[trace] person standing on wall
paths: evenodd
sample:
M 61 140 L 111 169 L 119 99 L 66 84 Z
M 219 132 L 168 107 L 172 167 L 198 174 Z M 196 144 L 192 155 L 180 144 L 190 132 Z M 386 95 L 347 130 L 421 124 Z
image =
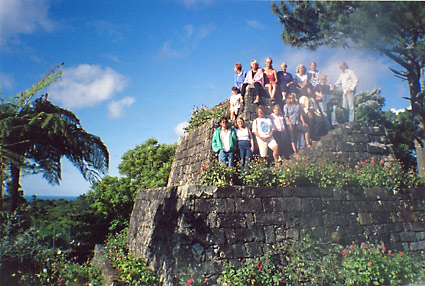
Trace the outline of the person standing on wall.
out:
M 228 128 L 228 120 L 225 116 L 220 119 L 220 126 L 215 131 L 213 135 L 212 142 L 212 148 L 214 152 L 219 152 L 219 160 L 220 164 L 229 166 L 234 168 L 234 159 L 233 157 L 236 146 L 237 139 L 235 131 L 231 128 Z
M 349 114 L 348 118 L 349 122 L 354 122 L 354 116 L 355 94 L 355 90 L 359 82 L 357 77 L 354 72 L 350 70 L 346 62 L 341 61 L 337 64 L 339 68 L 342 72 L 338 80 L 335 84 L 335 86 L 341 86 L 343 91 L 343 108 L 346 109 L 348 108 Z

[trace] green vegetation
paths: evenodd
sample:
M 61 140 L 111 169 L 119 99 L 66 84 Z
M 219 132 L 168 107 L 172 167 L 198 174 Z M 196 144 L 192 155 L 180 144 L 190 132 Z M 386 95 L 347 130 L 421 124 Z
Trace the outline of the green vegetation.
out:
M 212 108 L 211 109 L 205 106 L 201 105 L 201 107 L 195 107 L 192 111 L 192 117 L 190 118 L 188 126 L 184 128 L 185 132 L 189 132 L 196 129 L 198 127 L 202 125 L 212 119 L 219 119 L 222 117 L 226 116 L 226 111 L 225 107 L 220 106 L 216 106 Z
M 142 259 L 135 258 L 128 252 L 127 235 L 128 230 L 125 229 L 118 233 L 109 236 L 107 241 L 108 255 L 115 269 L 120 270 L 120 279 L 128 285 L 141 286 L 141 285 L 150 286 L 158 285 L 159 280 L 155 273 L 148 267 L 146 262 Z
M 365 188 L 378 187 L 393 191 L 399 191 L 411 188 L 425 186 L 425 182 L 412 170 L 408 172 L 404 171 L 402 165 L 397 161 L 389 161 L 385 162 L 382 160 L 378 162 L 373 158 L 369 161 L 360 162 L 353 168 L 345 167 L 341 165 L 327 161 L 317 162 L 313 162 L 305 157 L 291 161 L 287 161 L 280 167 L 269 167 L 267 161 L 260 159 L 251 161 L 248 168 L 240 172 L 238 168 L 234 167 L 225 167 L 216 162 L 207 164 L 203 166 L 199 175 L 200 183 L 206 185 L 231 185 L 237 183 L 252 186 L 277 186 L 286 187 L 291 186 L 295 187 L 304 186 L 329 187 L 361 187 Z
M 246 262 L 241 266 L 225 265 L 224 269 L 220 278 L 222 285 L 232 285 L 236 286 L 251 285 L 302 285 L 306 283 L 310 285 L 387 285 L 403 285 L 423 278 L 422 264 L 419 259 L 402 252 L 395 253 L 391 250 L 387 250 L 384 245 L 361 244 L 357 246 L 354 242 L 349 246 L 345 248 L 339 245 L 322 243 L 308 239 L 302 240 L 289 240 L 284 242 L 282 246 L 262 257 Z

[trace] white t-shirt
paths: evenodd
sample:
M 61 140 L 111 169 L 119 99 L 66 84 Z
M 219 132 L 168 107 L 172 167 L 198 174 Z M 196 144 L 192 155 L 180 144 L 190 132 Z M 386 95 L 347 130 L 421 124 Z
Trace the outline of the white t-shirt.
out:
M 241 94 L 232 94 L 230 98 L 230 106 L 234 108 L 240 108 L 240 103 L 242 98 Z
M 230 135 L 231 133 L 228 128 L 225 132 L 223 129 L 221 129 L 220 134 L 220 138 L 223 150 L 223 151 L 227 152 L 230 151 Z
M 240 140 L 245 140 L 249 141 L 250 140 L 249 136 L 249 132 L 247 127 L 246 127 L 242 129 L 238 129 L 237 127 L 236 132 L 237 140 L 242 141 Z
M 269 115 L 269 117 L 271 120 L 275 130 L 279 131 L 281 132 L 285 130 L 284 119 L 283 115 L 280 115 L 278 116 L 273 113 Z
M 261 137 L 265 137 L 269 136 L 272 130 L 275 130 L 271 121 L 269 118 L 258 118 L 256 119 L 255 119 L 252 125 L 252 130 L 253 132 L 257 132 Z

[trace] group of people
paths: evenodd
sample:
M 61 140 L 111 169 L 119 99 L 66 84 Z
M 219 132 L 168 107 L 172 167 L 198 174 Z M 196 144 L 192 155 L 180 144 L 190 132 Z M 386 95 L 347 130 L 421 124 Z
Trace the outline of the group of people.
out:
M 295 76 L 287 71 L 287 65 L 284 61 L 281 65 L 281 71 L 276 71 L 273 67 L 271 58 L 266 58 L 265 63 L 265 68 L 261 69 L 256 59 L 251 61 L 251 70 L 247 72 L 243 71 L 240 63 L 236 63 L 234 67 L 235 75 L 235 85 L 232 89 L 232 94 L 229 100 L 230 104 L 230 119 L 236 123 L 236 130 L 230 129 L 228 119 L 224 117 L 220 120 L 220 127 L 214 132 L 212 146 L 214 151 L 219 153 L 219 160 L 222 164 L 235 165 L 233 155 L 237 151 L 241 166 L 245 166 L 251 159 L 256 145 L 254 139 L 255 135 L 260 157 L 267 157 L 269 147 L 272 151 L 274 160 L 277 166 L 289 153 L 297 153 L 300 147 L 311 147 L 312 141 L 316 140 L 330 129 L 332 125 L 336 124 L 334 107 L 331 103 L 331 93 L 334 88 L 327 76 L 318 71 L 316 62 L 310 62 L 308 72 L 303 64 L 297 66 Z M 354 96 L 358 81 L 357 77 L 345 62 L 339 62 L 338 66 L 342 72 L 334 86 L 341 86 L 343 93 L 343 108 L 348 110 L 348 122 L 354 121 Z M 250 85 L 254 90 L 253 104 L 260 104 L 262 97 L 266 96 L 264 90 L 264 86 L 267 90 L 271 101 L 274 105 L 272 114 L 267 115 L 263 106 L 259 105 L 257 109 L 257 117 L 252 123 L 252 131 L 246 126 L 243 118 L 239 114 L 239 110 L 244 103 L 247 89 Z

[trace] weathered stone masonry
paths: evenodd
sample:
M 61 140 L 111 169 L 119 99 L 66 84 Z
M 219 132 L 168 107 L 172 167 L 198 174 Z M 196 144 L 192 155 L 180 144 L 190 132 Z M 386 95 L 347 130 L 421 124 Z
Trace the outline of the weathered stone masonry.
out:
M 393 194 L 387 190 L 377 189 L 327 189 L 305 188 L 253 187 L 222 187 L 187 185 L 179 187 L 142 190 L 138 193 L 131 220 L 129 232 L 129 246 L 134 255 L 145 258 L 160 275 L 165 285 L 174 285 L 174 271 L 190 266 L 200 265 L 199 271 L 215 277 L 220 271 L 217 261 L 231 261 L 236 262 L 262 255 L 273 245 L 285 239 L 301 237 L 308 233 L 313 237 L 344 243 L 381 240 L 394 249 L 425 250 L 425 193 L 423 189 L 411 190 L 406 194 Z

